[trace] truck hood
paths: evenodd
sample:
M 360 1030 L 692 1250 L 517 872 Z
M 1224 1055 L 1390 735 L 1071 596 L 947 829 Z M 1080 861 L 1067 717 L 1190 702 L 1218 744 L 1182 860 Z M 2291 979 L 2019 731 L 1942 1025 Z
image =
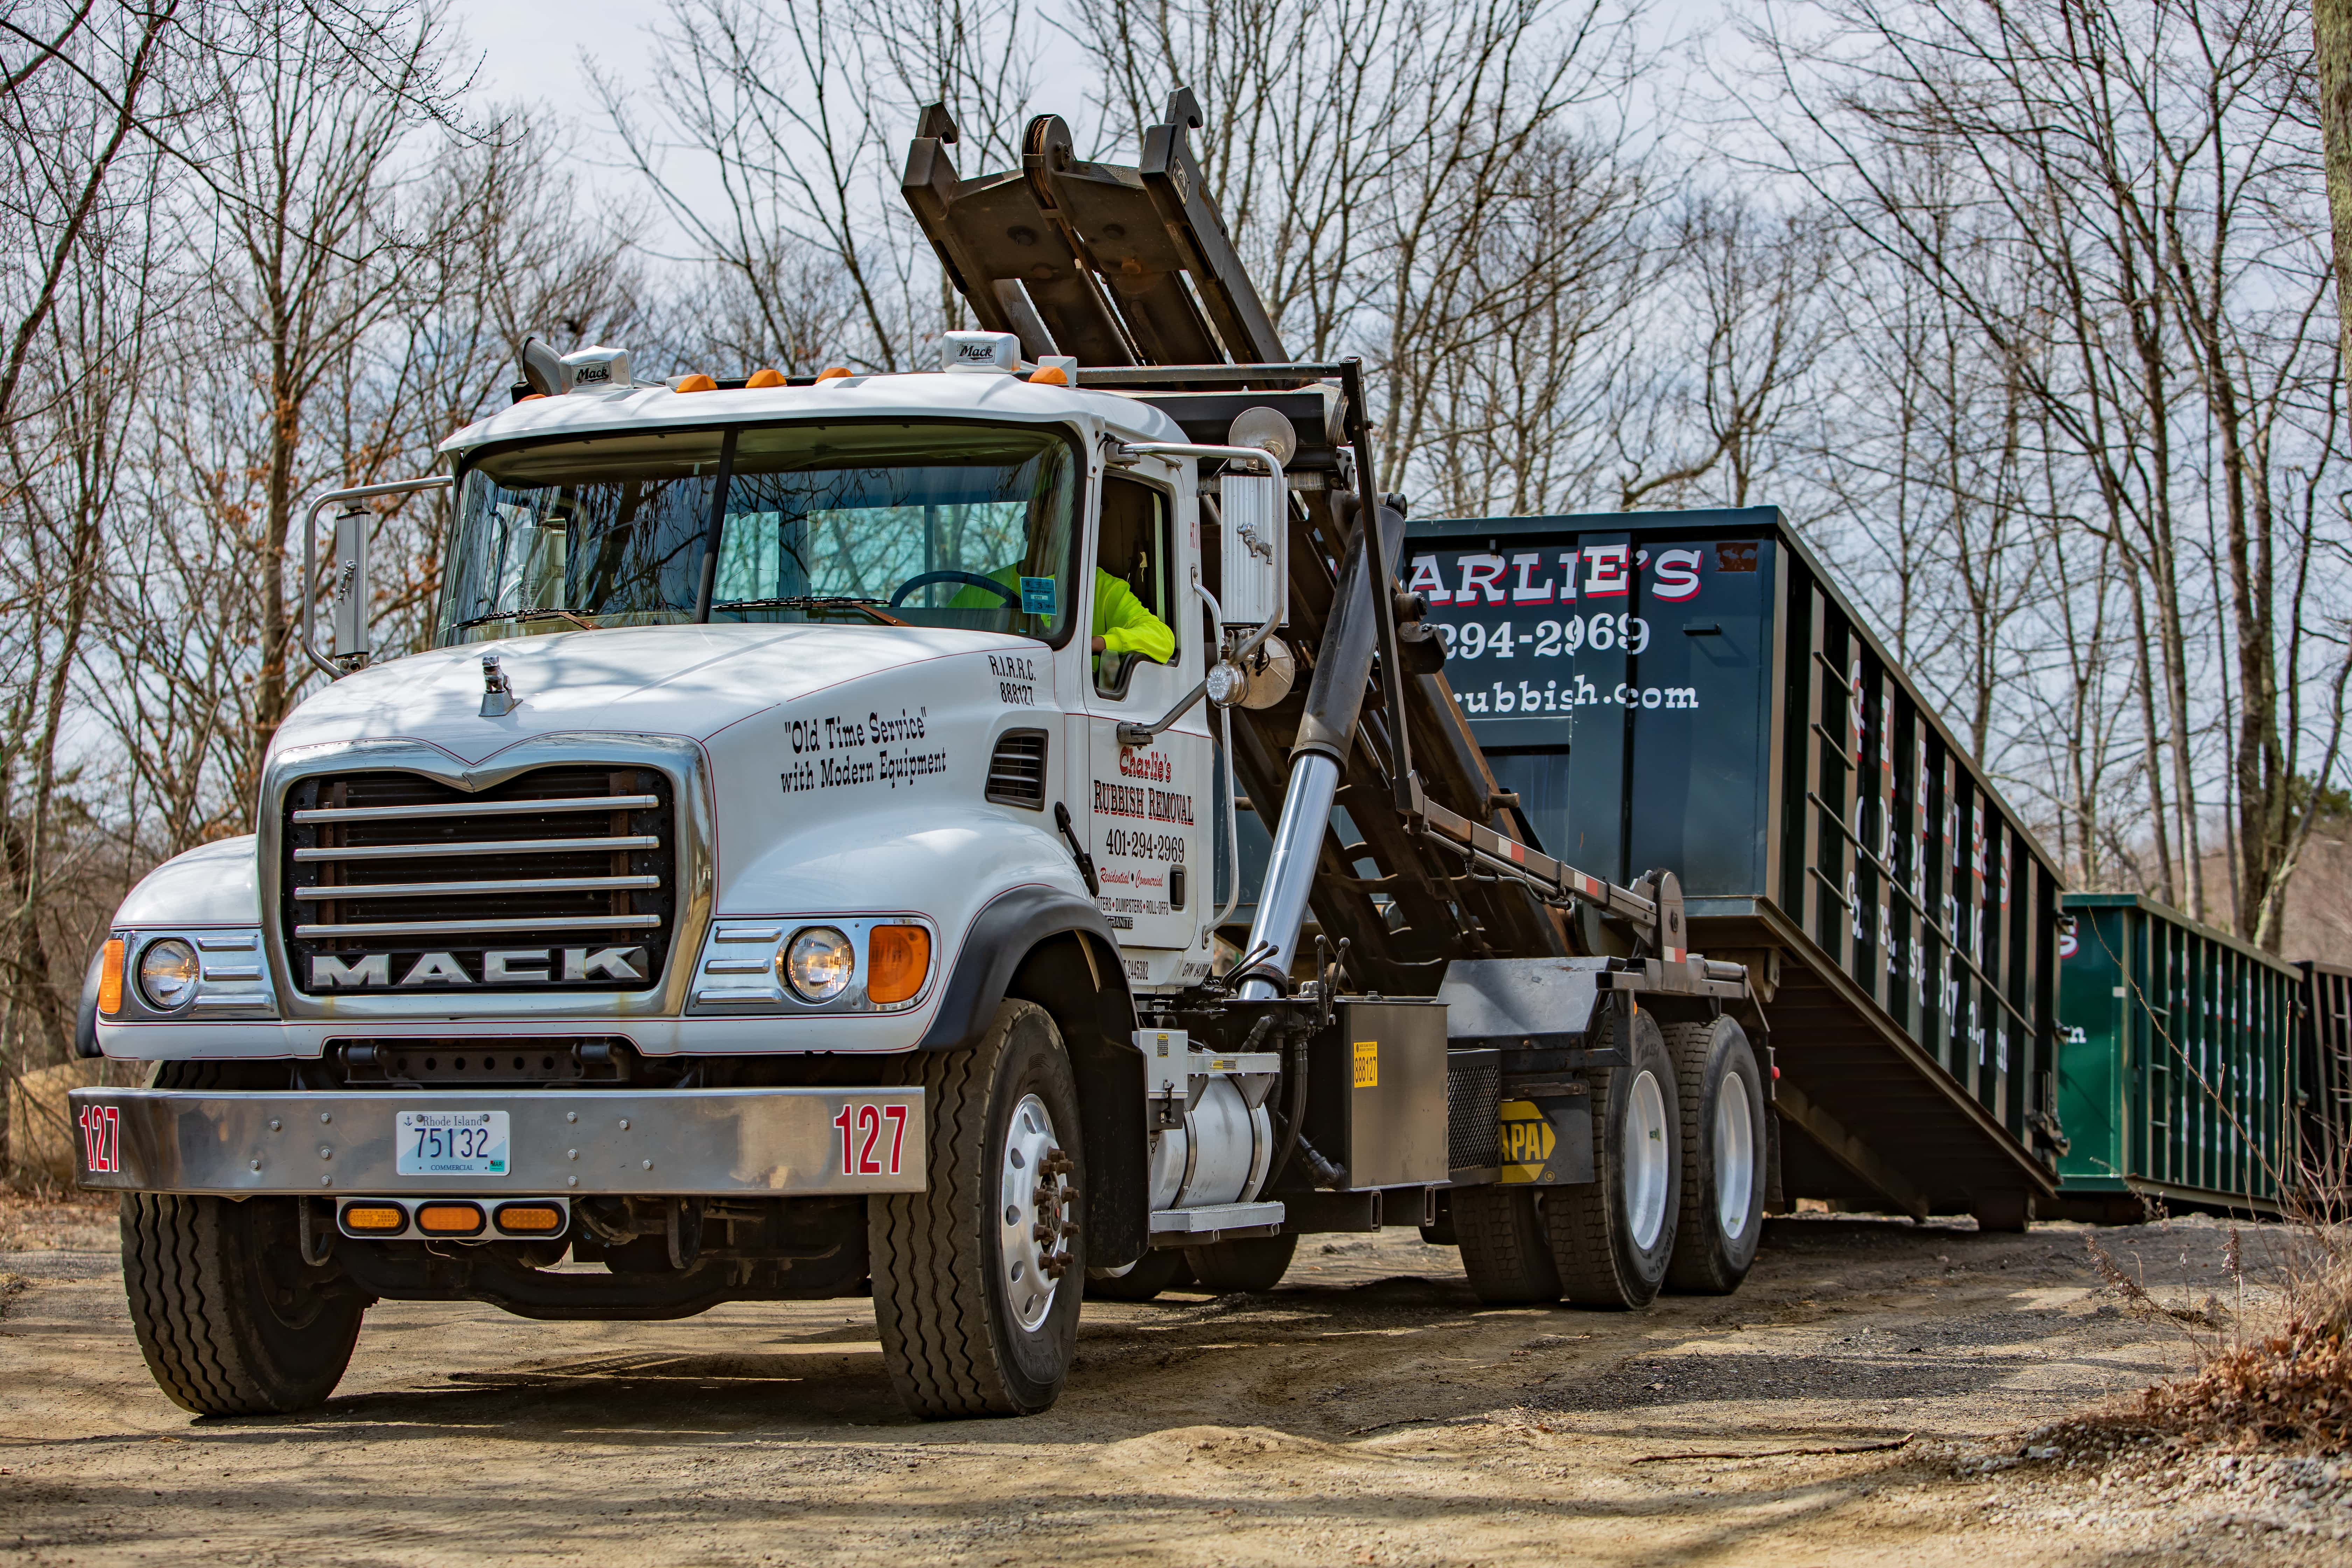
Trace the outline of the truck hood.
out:
M 956 656 L 1010 649 L 1043 653 L 1034 641 L 996 634 L 929 627 L 688 625 L 572 632 L 436 649 L 391 660 L 342 679 L 303 703 L 278 731 L 271 753 L 310 744 L 382 739 L 425 741 L 470 763 L 480 761 L 524 739 L 548 733 L 604 730 L 706 739 L 747 717 L 863 677 Z M 482 717 L 483 656 L 495 653 L 519 703 L 500 717 Z

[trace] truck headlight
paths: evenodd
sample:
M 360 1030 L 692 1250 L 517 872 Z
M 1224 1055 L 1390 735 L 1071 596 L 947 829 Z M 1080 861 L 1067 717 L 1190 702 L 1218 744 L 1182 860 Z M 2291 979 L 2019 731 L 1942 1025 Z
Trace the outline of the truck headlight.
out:
M 138 984 L 142 997 L 158 1011 L 173 1011 L 188 1002 L 196 993 L 200 978 L 199 957 L 191 944 L 177 938 L 164 938 L 148 943 L 141 952 L 137 971 Z
M 830 927 L 812 927 L 796 933 L 779 963 L 792 989 L 807 1002 L 820 1003 L 831 1000 L 848 987 L 856 968 L 855 950 L 849 939 L 841 931 Z

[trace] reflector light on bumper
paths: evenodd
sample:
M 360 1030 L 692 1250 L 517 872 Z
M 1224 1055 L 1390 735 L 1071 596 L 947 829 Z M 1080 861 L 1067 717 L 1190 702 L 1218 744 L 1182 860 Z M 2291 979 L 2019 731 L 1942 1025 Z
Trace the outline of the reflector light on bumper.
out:
M 563 1235 L 569 1228 L 569 1200 L 558 1198 L 499 1201 L 437 1198 L 367 1197 L 345 1200 L 337 1211 L 341 1234 L 356 1239 L 438 1239 L 549 1238 Z

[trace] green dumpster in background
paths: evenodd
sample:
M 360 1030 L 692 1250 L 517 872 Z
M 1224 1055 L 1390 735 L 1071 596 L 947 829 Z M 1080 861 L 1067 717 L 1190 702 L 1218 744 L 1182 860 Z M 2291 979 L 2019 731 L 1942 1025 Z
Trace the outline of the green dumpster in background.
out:
M 2292 1061 L 2305 978 L 2294 966 L 2145 897 L 2127 894 L 2066 894 L 2061 907 L 2076 921 L 2074 933 L 2061 938 L 2059 1104 L 2070 1146 L 2060 1161 L 2060 1214 L 2068 1217 L 2124 1224 L 2142 1217 L 2154 1199 L 2169 1208 L 2273 1215 L 2294 1178 L 2297 1155 Z

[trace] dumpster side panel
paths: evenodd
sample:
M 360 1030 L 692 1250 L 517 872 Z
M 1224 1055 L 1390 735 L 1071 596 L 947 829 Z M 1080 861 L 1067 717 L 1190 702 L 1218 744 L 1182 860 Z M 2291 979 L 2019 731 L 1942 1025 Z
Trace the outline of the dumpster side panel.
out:
M 2131 950 L 2127 927 L 2135 911 L 2129 908 L 2079 907 L 2069 903 L 2077 921 L 2074 935 L 2062 939 L 2060 1117 L 2070 1146 L 2059 1160 L 2062 1194 L 2126 1193 L 2131 1163 L 2126 1136 L 2136 1096 L 2134 1053 L 2126 1026 L 2125 959 Z
M 2352 1181 L 2352 967 L 2306 961 L 2296 965 L 2304 976 L 2295 1074 L 2299 1108 L 2300 1161 L 2305 1180 L 2329 1193 L 2341 1194 Z
M 1677 871 L 1697 948 L 1748 962 L 1767 984 L 1766 1012 L 1788 1089 L 1780 1114 L 1797 1131 L 1789 1191 L 1917 1212 L 2052 1190 L 2055 1096 L 2056 870 L 1773 508 L 1732 510 L 1416 521 L 1408 538 L 1406 586 L 1425 595 L 1450 651 L 1446 672 L 1502 786 L 1518 793 L 1546 849 L 1594 874 L 1626 881 L 1656 866 Z

